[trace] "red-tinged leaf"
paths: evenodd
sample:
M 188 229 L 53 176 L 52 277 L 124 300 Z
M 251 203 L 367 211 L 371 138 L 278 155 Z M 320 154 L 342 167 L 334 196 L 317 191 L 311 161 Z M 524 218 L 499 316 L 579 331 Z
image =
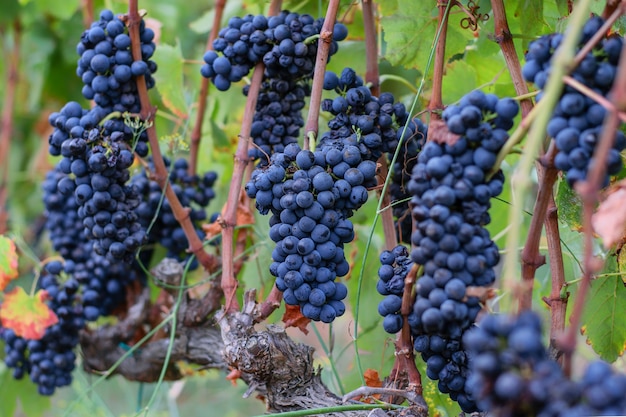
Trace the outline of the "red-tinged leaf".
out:
M 0 307 L 0 321 L 3 327 L 11 329 L 19 336 L 29 339 L 36 340 L 41 339 L 44 335 L 47 328 L 57 323 L 58 318 L 45 302 L 48 296 L 47 290 L 39 290 L 34 296 L 30 296 L 20 287 L 16 287 L 5 295 L 4 301 Z
M 626 210 L 624 210 L 624 202 L 626 202 L 626 185 L 623 180 L 617 189 L 608 196 L 604 201 L 600 203 L 598 210 L 594 213 L 592 221 L 594 230 L 602 239 L 605 247 L 609 248 L 623 239 L 626 233 Z
M 4 290 L 10 281 L 18 277 L 18 258 L 15 244 L 12 240 L 4 236 L 0 235 L 0 291 Z

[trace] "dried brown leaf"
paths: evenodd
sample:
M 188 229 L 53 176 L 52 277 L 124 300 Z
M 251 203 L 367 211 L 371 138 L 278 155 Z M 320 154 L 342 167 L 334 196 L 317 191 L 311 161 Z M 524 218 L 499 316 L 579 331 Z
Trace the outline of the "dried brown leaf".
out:
M 285 324 L 285 328 L 292 327 L 297 328 L 305 334 L 308 334 L 307 325 L 311 320 L 303 316 L 300 310 L 299 306 L 286 305 L 285 313 L 282 320 Z

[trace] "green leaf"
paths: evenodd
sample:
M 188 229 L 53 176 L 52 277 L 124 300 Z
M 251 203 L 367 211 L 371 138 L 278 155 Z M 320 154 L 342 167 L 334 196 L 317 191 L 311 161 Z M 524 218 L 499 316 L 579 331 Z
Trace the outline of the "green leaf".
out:
M 158 91 L 164 104 L 172 113 L 181 118 L 188 118 L 187 107 L 184 96 L 183 71 L 183 60 L 182 51 L 178 41 L 175 46 L 165 44 L 159 45 L 155 52 L 154 57 L 155 63 L 156 61 L 160 69 L 154 75 Z
M 453 61 L 448 67 L 446 74 L 446 81 L 442 87 L 442 99 L 444 103 L 452 103 L 458 101 L 461 97 L 477 87 L 477 75 L 475 69 L 465 61 Z
M 3 362 L 0 362 L 0 385 L 2 388 L 0 391 L 0 416 L 14 416 L 18 401 L 25 415 L 31 417 L 38 417 L 43 416 L 46 411 L 50 409 L 50 398 L 38 394 L 36 385 L 27 378 L 23 378 L 20 380 L 14 380 L 9 369 L 5 367 Z
M 578 195 L 567 184 L 565 180 L 560 180 L 557 184 L 556 204 L 558 209 L 559 220 L 563 221 L 573 230 L 582 231 L 582 224 L 581 220 L 582 212 L 582 203 Z
M 48 14 L 56 17 L 62 20 L 67 20 L 77 11 L 80 5 L 80 0 L 20 0 L 20 4 L 34 3 L 37 9 L 43 14 Z
M 438 19 L 438 11 L 434 3 L 409 0 L 398 0 L 396 13 L 384 15 L 381 21 L 386 48 L 383 55 L 393 65 L 401 65 L 411 68 L 424 68 L 427 63 L 437 31 Z M 461 29 L 460 22 L 463 16 L 459 14 L 450 14 L 446 42 L 446 61 L 452 56 L 463 52 L 472 35 L 471 31 Z M 389 7 L 389 11 L 395 8 Z
M 588 342 L 596 352 L 606 361 L 613 362 L 623 354 L 626 341 L 626 323 L 623 319 L 623 315 L 626 310 L 626 287 L 619 276 L 599 277 L 592 283 L 582 320 L 584 333 L 587 337 Z M 614 257 L 610 262 L 610 270 L 617 270 Z
M 22 55 L 21 60 L 22 68 L 27 68 L 27 71 L 22 71 L 23 76 L 28 80 L 28 109 L 34 112 L 38 109 L 40 105 L 43 86 L 46 79 L 49 73 L 50 64 L 52 61 L 51 57 L 54 51 L 55 47 L 54 37 L 48 29 L 39 23 L 29 30 L 25 32 L 22 40 L 21 53 Z M 69 75 L 74 77 L 74 74 Z
M 563 15 L 564 16 L 569 14 L 568 11 L 568 5 L 569 1 L 567 0 L 556 0 L 556 5 L 559 12 L 559 14 Z
M 208 33 L 211 29 L 215 14 L 215 9 L 213 8 L 188 25 L 191 30 L 197 33 Z M 223 12 L 222 22 L 227 22 L 230 17 L 242 15 L 242 0 L 232 0 L 227 2 Z

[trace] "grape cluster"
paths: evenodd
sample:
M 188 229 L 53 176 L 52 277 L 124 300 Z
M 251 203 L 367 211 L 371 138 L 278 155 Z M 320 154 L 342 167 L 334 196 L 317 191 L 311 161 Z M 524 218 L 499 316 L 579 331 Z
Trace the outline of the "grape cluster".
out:
M 62 155 L 62 146 L 69 140 L 78 139 L 86 140 L 91 130 L 99 126 L 104 136 L 109 136 L 120 132 L 124 134 L 124 140 L 130 144 L 134 151 L 141 156 L 146 156 L 149 150 L 147 144 L 148 138 L 145 131 L 138 132 L 126 125 L 121 117 L 107 117 L 113 112 L 123 112 L 140 113 L 140 104 L 135 77 L 145 76 L 147 88 L 152 88 L 155 83 L 152 75 L 157 69 L 156 63 L 150 59 L 155 51 L 154 32 L 146 27 L 143 19 L 140 24 L 140 36 L 142 55 L 142 60 L 134 61 L 132 56 L 128 31 L 123 22 L 109 10 L 102 10 L 99 21 L 92 23 L 91 27 L 83 33 L 77 47 L 77 52 L 80 57 L 77 62 L 77 74 L 83 81 L 83 97 L 96 102 L 92 109 L 83 109 L 78 102 L 69 102 L 58 112 L 53 112 L 49 117 L 49 122 L 54 129 L 49 138 L 49 153 L 54 156 Z
M 270 238 L 277 244 L 272 254 L 273 261 L 269 270 L 276 278 L 276 287 L 283 292 L 285 303 L 292 305 L 300 305 L 302 314 L 314 320 L 331 322 L 346 311 L 342 301 L 348 294 L 344 284 L 335 282 L 336 278 L 346 275 L 350 269 L 343 250 L 343 244 L 351 241 L 354 237 L 353 225 L 341 211 L 348 204 L 352 207 L 360 206 L 367 200 L 367 190 L 363 184 L 374 180 L 375 168 L 366 161 L 361 161 L 357 150 L 355 155 L 350 149 L 343 152 L 335 148 L 327 149 L 320 147 L 314 152 L 303 150 L 296 143 L 285 146 L 285 152 L 272 154 L 270 166 L 257 168 L 246 186 L 247 195 L 256 199 L 256 207 L 263 214 L 272 213 L 270 220 Z M 348 167 L 338 181 L 332 177 L 333 169 L 345 159 L 357 161 L 362 169 Z
M 603 106 L 572 87 L 566 85 L 547 128 L 547 132 L 555 141 L 558 151 L 554 161 L 556 168 L 566 173 L 566 180 L 571 187 L 578 181 L 585 180 L 589 169 L 594 162 L 592 157 L 602 133 L 602 125 L 607 111 Z M 615 34 L 601 40 L 595 48 L 587 54 L 570 76 L 603 97 L 607 97 L 614 82 L 624 38 Z M 563 34 L 558 33 L 544 36 L 530 43 L 522 73 L 526 80 L 535 84 L 538 88 L 543 89 L 547 80 L 555 50 L 559 47 L 563 38 Z M 617 174 L 621 170 L 622 164 L 620 153 L 626 146 L 626 137 L 619 129 L 615 134 L 613 146 L 609 153 L 603 185 L 608 185 L 609 176 Z M 600 28 L 605 21 L 601 18 L 593 15 L 584 26 L 578 50 L 582 48 Z
M 39 287 L 47 292 L 49 297 L 48 306 L 57 316 L 58 322 L 46 329 L 44 336 L 39 340 L 32 340 L 17 336 L 13 330 L 7 329 L 0 329 L 0 334 L 5 343 L 5 363 L 8 367 L 13 369 L 13 377 L 20 380 L 25 374 L 29 374 L 32 381 L 37 384 L 39 394 L 44 395 L 52 395 L 56 388 L 70 385 L 72 380 L 71 373 L 74 369 L 76 356 L 73 350 L 79 343 L 78 333 L 85 325 L 80 304 L 76 303 L 76 296 L 79 286 L 77 280 L 71 277 L 62 282 L 60 275 L 64 272 L 71 274 L 73 266 L 71 262 L 64 265 L 57 261 L 52 261 L 46 265 L 39 280 Z
M 467 372 L 467 359 L 461 345 L 462 335 L 473 323 L 480 308 L 478 298 L 466 294 L 467 286 L 489 286 L 495 279 L 494 267 L 499 262 L 499 251 L 485 227 L 489 222 L 490 199 L 502 193 L 504 176 L 500 171 L 489 178 L 489 173 L 494 167 L 498 153 L 508 138 L 507 129 L 511 128 L 519 108 L 516 102 L 509 98 L 499 99 L 494 95 L 474 90 L 462 98 L 459 104 L 446 107 L 442 116 L 450 132 L 459 135 L 457 142 L 442 144 L 431 141 L 426 143 L 419 154 L 408 189 L 412 195 L 413 215 L 415 230 L 411 237 L 414 248 L 411 253 L 412 260 L 423 267 L 423 274 L 417 281 L 416 300 L 409 321 L 415 340 L 415 347 L 427 364 L 427 373 L 430 378 L 439 380 L 439 389 L 458 402 L 464 411 L 471 412 L 477 409 L 465 387 Z
M 71 190 L 75 187 L 74 181 L 57 166 L 47 174 L 43 184 L 45 212 L 46 220 L 45 226 L 54 249 L 65 259 L 66 270 L 71 267 L 71 274 L 81 284 L 79 292 L 85 320 L 90 321 L 95 321 L 101 316 L 110 315 L 113 309 L 125 301 L 125 288 L 135 281 L 145 286 L 145 275 L 136 262 L 131 263 L 112 261 L 105 256 L 100 255 L 94 251 L 94 241 L 90 239 L 81 219 L 78 214 L 78 207 L 74 194 Z
M 251 158 L 259 161 L 259 165 L 267 165 L 272 154 L 276 152 L 283 152 L 285 147 L 291 143 L 296 143 L 300 133 L 300 128 L 305 125 L 301 110 L 305 107 L 305 98 L 310 95 L 309 83 L 274 79 L 266 79 L 263 83 L 259 94 L 251 128 L 251 138 L 254 144 L 248 153 Z M 248 94 L 249 87 L 244 88 L 244 95 Z
M 213 51 L 207 51 L 204 56 L 205 65 L 201 67 L 201 75 L 210 79 L 219 90 L 225 91 L 230 88 L 231 83 L 240 81 L 258 62 L 265 63 L 265 78 L 277 80 L 297 80 L 312 77 L 318 42 L 314 37 L 320 33 L 324 19 L 315 19 L 307 14 L 301 15 L 284 10 L 276 16 L 267 17 L 260 15 L 254 16 L 234 17 L 229 20 L 227 27 L 221 29 L 213 44 Z M 337 41 L 343 40 L 347 35 L 347 29 L 342 23 L 336 23 L 329 56 L 337 51 Z
M 139 217 L 138 221 L 148 233 L 148 243 L 160 243 L 167 251 L 165 256 L 184 260 L 190 255 L 186 254 L 188 243 L 185 233 L 175 217 L 169 204 L 157 182 L 149 179 L 145 170 L 143 169 L 132 177 L 131 184 L 137 189 L 142 201 L 135 211 Z M 172 164 L 165 158 L 165 164 L 169 169 L 169 182 L 182 205 L 190 208 L 189 216 L 200 239 L 204 239 L 205 235 L 202 229 L 202 222 L 208 219 L 204 210 L 215 196 L 213 189 L 217 176 L 216 172 L 208 171 L 201 177 L 197 175 L 192 176 L 188 172 L 188 162 L 181 157 Z M 197 260 L 194 259 L 191 269 L 197 267 Z M 149 167 L 153 169 L 151 162 Z
M 395 219 L 396 233 L 398 240 L 405 243 L 410 243 L 412 228 L 412 217 L 409 203 L 411 195 L 408 190 L 408 186 L 413 168 L 417 163 L 417 156 L 426 142 L 428 128 L 419 118 L 413 118 L 406 126 L 406 131 L 399 142 L 396 160 L 391 169 L 391 180 L 389 188 L 389 193 L 391 198 L 392 212 Z M 390 153 L 388 156 L 392 162 L 394 154 Z M 399 127 L 398 131 L 403 132 L 404 127 Z
M 404 293 L 404 288 L 406 276 L 413 266 L 409 253 L 406 247 L 402 245 L 398 245 L 391 251 L 386 250 L 382 252 L 379 258 L 381 265 L 378 271 L 379 279 L 377 285 L 377 292 L 386 297 L 378 304 L 378 312 L 383 318 L 383 327 L 386 332 L 393 334 L 399 332 L 402 328 L 404 322 L 401 313 L 402 298 Z
M 92 23 L 90 28 L 84 31 L 76 49 L 79 57 L 77 64 L 77 74 L 82 80 L 84 85 L 82 91 L 84 97 L 89 100 L 93 100 L 99 107 L 113 111 L 139 113 L 140 109 L 140 104 L 134 77 L 145 76 L 147 88 L 152 88 L 155 83 L 152 75 L 157 69 L 156 63 L 150 59 L 155 52 L 154 33 L 150 28 L 145 28 L 145 20 L 141 19 L 139 31 L 140 35 L 142 60 L 134 61 L 131 51 L 131 40 L 127 29 L 123 21 L 109 10 L 103 10 L 100 15 L 100 20 Z
M 600 361 L 592 362 L 587 368 L 580 382 L 568 380 L 559 366 L 549 355 L 542 343 L 542 328 L 540 319 L 534 312 L 526 311 L 516 317 L 505 315 L 488 315 L 481 322 L 479 326 L 467 332 L 464 337 L 464 345 L 470 357 L 471 376 L 467 381 L 467 387 L 473 394 L 480 408 L 495 416 L 526 416 L 555 417 L 601 415 L 623 415 L 626 411 L 626 400 L 623 395 L 626 390 L 626 375 L 615 373 L 607 363 Z
M 410 117 L 403 103 L 396 102 L 391 93 L 383 93 L 378 97 L 373 96 L 360 77 L 350 68 L 345 68 L 339 76 L 331 72 L 325 74 L 324 89 L 340 93 L 333 99 L 326 99 L 321 102 L 322 110 L 329 112 L 334 116 L 328 123 L 330 130 L 321 136 L 320 142 L 341 142 L 346 140 L 356 142 L 363 159 L 375 161 L 385 153 L 395 152 L 404 126 Z
M 78 216 L 86 230 L 88 238 L 94 240 L 93 250 L 100 255 L 105 255 L 115 261 L 121 260 L 130 263 L 139 247 L 146 242 L 145 230 L 137 220 L 137 216 L 134 210 L 139 204 L 139 196 L 135 188 L 126 184 L 130 178 L 129 167 L 133 164 L 134 157 L 124 141 L 122 132 L 117 132 L 110 136 L 103 136 L 99 130 L 93 129 L 89 132 L 88 139 L 69 139 L 62 149 L 63 158 L 59 163 L 59 169 L 68 176 L 61 179 L 58 188 L 61 193 L 67 196 L 73 194 L 76 203 Z

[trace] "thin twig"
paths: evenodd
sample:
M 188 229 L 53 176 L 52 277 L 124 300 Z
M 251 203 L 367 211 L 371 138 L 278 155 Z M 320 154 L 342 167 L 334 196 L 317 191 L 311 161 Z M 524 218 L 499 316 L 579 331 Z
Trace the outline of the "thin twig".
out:
M 172 210 L 174 216 L 185 233 L 189 244 L 189 252 L 193 253 L 204 268 L 210 272 L 216 269 L 218 262 L 216 258 L 205 252 L 202 241 L 198 236 L 189 215 L 189 208 L 183 207 L 167 179 L 168 173 L 161 153 L 154 123 L 156 108 L 151 105 L 144 75 L 136 77 L 137 89 L 141 105 L 141 115 L 144 122 L 149 124 L 147 131 L 155 169 L 154 179 L 164 191 Z M 129 0 L 129 13 L 127 17 L 127 23 L 131 39 L 132 56 L 134 60 L 142 60 L 139 26 L 142 19 L 138 12 L 138 0 Z
M 11 52 L 5 56 L 5 62 L 9 62 L 6 74 L 5 85 L 6 86 L 1 119 L 2 123 L 0 127 L 0 165 L 1 169 L 0 176 L 0 235 L 6 233 L 8 228 L 8 211 L 6 205 L 8 197 L 9 156 L 13 127 L 13 116 L 15 101 L 15 94 L 17 85 L 19 81 L 19 63 L 20 51 L 21 27 L 20 21 L 17 18 L 13 23 L 13 43 Z
M 310 149 L 310 140 L 316 141 L 319 125 L 319 116 L 323 86 L 326 65 L 327 65 L 330 47 L 332 41 L 333 31 L 339 5 L 339 0 L 330 0 L 328 6 L 323 26 L 320 32 L 320 37 L 318 41 L 318 47 L 315 65 L 315 71 L 312 84 L 309 111 L 305 128 L 304 149 Z
M 590 166 L 587 179 L 581 183 L 577 185 L 576 189 L 583 201 L 583 227 L 585 238 L 584 256 L 583 261 L 584 269 L 582 279 L 576 297 L 570 319 L 570 326 L 560 345 L 564 353 L 564 369 L 567 374 L 571 374 L 571 363 L 572 355 L 576 347 L 576 340 L 587 295 L 593 275 L 599 270 L 600 262 L 593 257 L 593 235 L 592 216 L 606 173 L 606 163 L 610 151 L 613 146 L 620 121 L 617 112 L 626 110 L 626 43 L 622 49 L 615 81 L 609 94 L 612 98 L 614 106 L 609 109 L 603 125 L 599 142 L 592 156 L 594 163 Z
M 193 176 L 197 173 L 197 164 L 199 148 L 201 140 L 203 123 L 207 105 L 207 100 L 209 89 L 210 79 L 202 77 L 201 85 L 198 100 L 198 105 L 195 124 L 191 134 L 191 139 L 189 163 L 189 174 Z M 213 24 L 206 45 L 206 50 L 213 50 L 213 42 L 218 35 L 225 6 L 227 0 L 217 0 L 214 10 L 214 14 Z
M 234 269 L 234 230 L 237 225 L 237 215 L 244 176 L 246 168 L 249 164 L 248 150 L 250 139 L 251 126 L 262 82 L 263 82 L 265 66 L 262 61 L 255 66 L 247 98 L 236 152 L 234 156 L 234 164 L 231 184 L 222 217 L 219 220 L 223 230 L 222 235 L 222 286 L 225 296 L 225 313 L 231 313 L 239 310 L 239 304 L 236 298 L 236 292 L 238 284 Z M 278 14 L 283 0 L 272 0 L 269 13 L 270 16 Z

